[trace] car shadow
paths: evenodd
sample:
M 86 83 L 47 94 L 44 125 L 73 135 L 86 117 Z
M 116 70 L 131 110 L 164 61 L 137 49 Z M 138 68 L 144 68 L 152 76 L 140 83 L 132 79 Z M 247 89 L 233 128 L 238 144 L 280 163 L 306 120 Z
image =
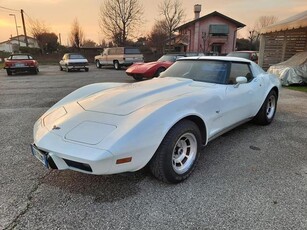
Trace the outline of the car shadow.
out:
M 136 172 L 130 173 L 126 173 L 111 175 L 90 175 L 68 170 L 64 171 L 53 170 L 47 177 L 41 179 L 43 184 L 55 187 L 65 191 L 69 193 L 76 194 L 93 197 L 95 202 L 102 203 L 115 202 L 133 196 L 137 195 L 139 192 L 139 187 L 136 185 L 140 183 L 145 179 L 150 177 L 155 180 L 150 174 L 147 169 L 143 169 Z

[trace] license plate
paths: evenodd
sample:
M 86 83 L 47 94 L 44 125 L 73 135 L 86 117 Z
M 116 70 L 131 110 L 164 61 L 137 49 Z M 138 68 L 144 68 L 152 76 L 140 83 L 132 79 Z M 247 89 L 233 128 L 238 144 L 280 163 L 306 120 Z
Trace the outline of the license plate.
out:
M 48 163 L 47 156 L 39 150 L 32 144 L 31 143 L 31 147 L 32 155 L 34 156 L 47 168 L 49 168 Z
M 26 65 L 22 63 L 17 63 L 16 62 L 15 67 L 24 67 Z

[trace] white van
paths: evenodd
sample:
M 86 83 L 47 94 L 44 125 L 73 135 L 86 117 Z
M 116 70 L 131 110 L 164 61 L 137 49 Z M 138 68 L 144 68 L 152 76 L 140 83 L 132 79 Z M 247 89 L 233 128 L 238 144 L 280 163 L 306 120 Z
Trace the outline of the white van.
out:
M 115 47 L 111 48 L 106 48 L 100 55 L 96 56 L 95 57 L 96 68 L 100 68 L 103 66 L 114 66 L 115 69 L 118 70 L 123 66 L 129 66 L 136 62 L 144 62 L 144 60 L 143 56 L 138 48 L 132 47 Z

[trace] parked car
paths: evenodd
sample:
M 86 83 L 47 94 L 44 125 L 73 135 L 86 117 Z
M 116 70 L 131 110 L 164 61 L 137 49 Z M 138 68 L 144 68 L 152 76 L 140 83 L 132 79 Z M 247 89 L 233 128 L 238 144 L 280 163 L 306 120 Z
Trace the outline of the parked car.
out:
M 283 62 L 273 65 L 269 67 L 268 72 L 277 75 L 281 81 L 282 85 L 287 86 L 295 84 L 300 84 L 302 85 L 307 84 L 307 51 L 303 52 L 300 52 L 296 54 L 287 60 Z
M 60 61 L 59 64 L 60 71 L 66 70 L 64 71 L 68 72 L 72 70 L 76 70 L 80 71 L 82 69 L 86 71 L 87 73 L 89 70 L 89 66 L 88 61 L 83 55 L 76 53 L 66 53 Z
M 31 55 L 27 54 L 13 54 L 6 58 L 4 64 L 4 69 L 6 69 L 7 75 L 11 76 L 13 73 L 28 72 L 35 74 L 37 74 L 39 71 L 39 65 L 38 63 Z
M 65 97 L 49 109 L 34 125 L 34 141 L 32 145 L 32 153 L 48 168 L 63 170 L 68 169 L 90 174 L 111 174 L 136 171 L 148 165 L 150 170 L 154 176 L 165 182 L 176 183 L 183 181 L 191 174 L 199 158 L 201 148 L 220 135 L 233 128 L 243 123 L 252 120 L 259 125 L 267 125 L 272 122 L 276 111 L 280 87 L 280 82 L 276 76 L 265 72 L 255 63 L 246 59 L 230 57 L 204 57 L 184 57 L 177 61 L 157 78 L 150 81 L 144 81 L 131 84 L 127 83 L 97 83 L 82 87 Z
M 179 58 L 186 56 L 187 55 L 181 54 L 166 54 L 168 55 L 164 55 L 156 61 L 155 62 L 143 63 L 136 63 L 131 66 L 126 70 L 126 74 L 129 76 L 133 77 L 135 80 L 139 81 L 145 78 L 150 78 L 157 77 L 164 71 L 169 67 Z
M 258 63 L 258 51 L 233 51 L 235 52 L 231 52 L 227 54 L 227 56 L 234 57 L 246 58 L 247 59 L 255 62 Z
M 94 60 L 97 68 L 101 68 L 103 66 L 112 66 L 115 68 L 114 69 L 118 70 L 123 66 L 127 67 L 137 62 L 144 62 L 144 60 L 143 56 L 138 48 L 132 47 L 114 47 L 110 48 L 106 48 L 100 55 L 95 56 Z

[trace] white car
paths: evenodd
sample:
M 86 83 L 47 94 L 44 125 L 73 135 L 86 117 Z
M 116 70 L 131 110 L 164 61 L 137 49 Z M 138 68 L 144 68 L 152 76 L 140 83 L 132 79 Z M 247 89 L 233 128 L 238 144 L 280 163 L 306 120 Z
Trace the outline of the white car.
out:
M 88 61 L 83 55 L 76 53 L 66 53 L 60 61 L 59 64 L 60 71 L 66 70 L 64 71 L 68 72 L 72 70 L 78 70 L 78 71 L 82 69 L 87 72 L 89 71 L 89 66 Z
M 61 170 L 68 169 L 91 174 L 111 174 L 136 171 L 148 165 L 153 175 L 163 181 L 171 183 L 181 182 L 189 176 L 195 167 L 202 146 L 205 146 L 208 142 L 229 130 L 245 122 L 252 120 L 261 125 L 267 125 L 271 123 L 275 115 L 280 87 L 280 82 L 276 76 L 265 72 L 255 63 L 246 59 L 231 57 L 187 57 L 179 60 L 162 74 L 159 78 L 131 84 L 123 83 L 100 83 L 88 85 L 77 90 L 65 97 L 48 110 L 34 125 L 34 141 L 32 145 L 32 152 L 46 167 Z

